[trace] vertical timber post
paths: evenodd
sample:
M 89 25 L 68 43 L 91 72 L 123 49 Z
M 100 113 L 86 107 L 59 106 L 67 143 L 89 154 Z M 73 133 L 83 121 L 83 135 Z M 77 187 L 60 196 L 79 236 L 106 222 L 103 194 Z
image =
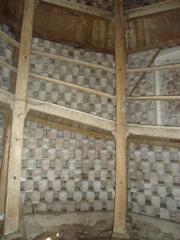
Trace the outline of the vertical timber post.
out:
M 4 215 L 5 205 L 6 195 L 7 179 L 8 169 L 9 151 L 10 142 L 11 130 L 11 122 L 12 124 L 11 114 L 5 113 L 5 124 L 4 135 L 3 152 L 3 157 L 1 173 L 0 178 L 0 214 Z
M 125 91 L 126 69 L 125 44 L 124 26 L 123 17 L 123 0 L 114 0 L 114 15 L 115 37 L 115 52 L 116 74 L 116 131 L 115 135 L 116 141 L 116 182 L 115 203 L 114 224 L 113 233 L 113 237 L 122 238 L 128 238 L 126 231 L 126 223 L 127 201 L 127 194 L 126 159 L 126 145 L 127 135 L 126 118 Z
M 7 186 L 6 203 L 5 210 L 4 233 L 6 235 L 17 232 L 19 229 L 19 222 L 20 200 L 20 187 L 21 167 L 22 155 L 23 139 L 24 123 L 27 111 L 26 107 L 27 91 L 29 70 L 30 52 L 31 48 L 32 34 L 33 27 L 34 7 L 34 0 L 24 0 L 24 7 L 22 27 L 20 44 L 19 53 L 18 65 L 17 78 L 13 110 L 12 117 L 12 124 L 9 157 L 8 175 Z

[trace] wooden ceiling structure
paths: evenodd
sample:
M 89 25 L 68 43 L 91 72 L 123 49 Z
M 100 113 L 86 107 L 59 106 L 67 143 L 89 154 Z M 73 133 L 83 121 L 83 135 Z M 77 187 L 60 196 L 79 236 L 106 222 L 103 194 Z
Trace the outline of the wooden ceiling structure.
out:
M 70 2 L 66 0 L 43 0 L 36 2 L 36 8 L 34 20 L 33 35 L 47 40 L 72 44 L 78 47 L 85 48 L 107 53 L 114 53 L 114 28 L 113 13 L 92 7 Z M 151 5 L 129 10 L 124 12 L 126 28 L 126 49 L 128 53 L 135 52 L 160 47 L 172 46 L 180 43 L 180 15 L 179 0 L 167 0 Z M 23 0 L 1 0 L 1 5 L 0 16 L 1 22 L 7 22 L 17 33 L 21 32 L 21 27 L 23 11 Z
M 148 7 L 144 7 L 134 10 L 122 11 L 122 0 L 114 0 L 114 12 L 109 12 L 91 7 L 86 7 L 80 4 L 71 4 L 64 0 L 0 0 L 1 5 L 0 14 L 0 19 L 1 23 L 9 24 L 16 34 L 18 40 L 21 32 L 21 39 L 19 43 L 4 33 L 0 32 L 0 36 L 17 48 L 19 52 L 18 65 L 18 69 L 0 59 L 0 65 L 5 66 L 17 75 L 13 93 L 0 89 L 0 107 L 7 113 L 6 132 L 7 136 L 4 147 L 5 151 L 3 163 L 3 181 L 0 181 L 4 193 L 3 199 L 0 203 L 5 214 L 4 231 L 6 235 L 18 232 L 19 226 L 20 184 L 24 124 L 26 117 L 41 123 L 74 131 L 93 136 L 100 138 L 114 137 L 116 144 L 116 185 L 115 208 L 115 216 L 113 233 L 115 237 L 126 237 L 127 186 L 126 167 L 126 154 L 127 136 L 131 134 L 135 136 L 147 136 L 150 138 L 180 139 L 180 127 L 154 126 L 146 125 L 126 124 L 125 104 L 126 100 L 125 91 L 125 80 L 127 72 L 147 72 L 159 69 L 180 67 L 172 65 L 131 69 L 126 69 L 126 64 L 125 51 L 129 53 L 160 47 L 172 46 L 180 43 L 180 0 L 168 0 Z M 33 75 L 29 71 L 30 55 L 32 51 L 31 46 L 32 36 L 37 36 L 44 39 L 71 44 L 78 47 L 91 49 L 97 51 L 115 54 L 116 66 L 113 70 L 116 75 L 116 96 L 112 96 L 116 101 L 116 121 L 110 120 L 77 110 L 72 109 L 44 101 L 28 98 L 27 94 L 28 78 Z M 149 96 L 145 96 L 140 99 L 130 97 L 126 99 L 132 101 L 137 99 L 142 100 L 179 100 L 179 96 Z M 93 89 L 86 89 L 76 85 L 72 84 L 68 87 L 90 92 Z M 54 82 L 55 79 L 45 78 L 42 80 Z M 78 64 L 89 64 L 91 63 L 82 63 L 80 60 Z M 104 67 L 90 64 L 93 67 Z M 61 81 L 57 84 L 68 84 Z M 105 94 L 97 91 L 95 94 Z M 39 79 L 40 76 L 33 76 Z M 48 56 L 56 58 L 58 56 Z M 65 61 L 75 61 L 69 59 Z M 42 54 L 37 51 L 36 54 Z M 109 71 L 113 69 L 105 69 Z

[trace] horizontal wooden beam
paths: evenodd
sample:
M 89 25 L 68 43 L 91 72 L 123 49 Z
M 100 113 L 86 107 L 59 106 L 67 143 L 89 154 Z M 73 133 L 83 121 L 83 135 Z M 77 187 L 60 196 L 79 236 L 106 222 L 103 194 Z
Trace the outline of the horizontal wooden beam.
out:
M 126 19 L 130 19 L 142 17 L 150 15 L 168 11 L 173 10 L 180 8 L 180 4 L 179 0 L 168 0 L 164 1 L 146 6 L 135 8 L 130 10 L 124 11 L 124 14 Z M 62 1 L 56 0 L 42 0 L 40 1 L 67 8 L 73 10 L 87 14 L 93 15 L 97 17 L 100 17 L 105 18 L 111 20 L 112 18 L 112 12 L 108 11 L 95 7 L 88 6 L 83 4 L 75 3 L 65 0 L 60 0 Z
M 13 106 L 14 96 L 13 94 L 5 90 L 1 89 L 0 90 L 0 103 L 3 104 L 7 105 L 7 104 L 11 106 Z
M 8 42 L 14 46 L 18 48 L 19 48 L 19 43 L 7 34 L 4 32 L 0 30 L 0 37 L 1 37 Z
M 60 80 L 55 79 L 39 75 L 39 74 L 30 73 L 29 75 L 33 78 L 40 80 L 42 80 L 50 82 L 56 84 L 62 85 L 66 87 L 67 87 L 88 93 L 93 94 L 100 96 L 106 97 L 110 99 L 114 99 L 116 98 L 115 96 L 104 92 L 89 88 L 74 84 Z
M 73 132 L 81 134 L 86 136 L 93 137 L 97 139 L 110 139 L 112 140 L 114 138 L 112 134 L 110 133 L 99 132 L 94 130 L 86 129 L 70 126 L 66 124 L 62 123 L 58 123 L 58 122 L 46 119 L 43 119 L 40 117 L 28 115 L 27 118 L 29 120 L 37 123 L 40 124 L 48 126 L 51 128 L 61 129 L 61 130 Z
M 103 66 L 99 64 L 92 63 L 76 59 L 70 57 L 66 57 L 58 55 L 48 53 L 40 51 L 34 50 L 32 50 L 31 53 L 39 56 L 44 56 L 52 59 L 59 60 L 65 62 L 77 64 L 92 68 L 96 69 L 100 69 L 108 72 L 115 73 L 115 69 L 109 67 Z
M 180 127 L 162 126 L 143 125 L 137 124 L 129 124 L 127 125 L 128 129 L 128 134 L 131 134 L 141 136 L 158 137 L 162 138 L 175 139 L 180 139 Z
M 71 88 L 76 89 L 80 91 L 86 92 L 88 93 L 106 97 L 110 99 L 116 99 L 116 96 L 100 91 L 93 89 L 89 88 L 74 84 L 70 83 L 64 81 L 51 78 L 39 75 L 40 74 L 30 73 L 28 74 L 33 78 L 40 80 L 48 81 L 49 82 L 62 85 Z M 17 72 L 17 68 L 11 65 L 0 59 L 0 65 L 1 65 L 8 68 L 10 70 L 14 72 Z
M 51 4 L 52 4 L 63 7 L 68 8 L 72 10 L 73 10 L 87 14 L 93 15 L 99 17 L 110 19 L 112 18 L 112 13 L 108 11 L 106 11 L 102 9 L 90 6 L 85 5 L 83 4 L 75 3 L 71 1 L 63 0 L 42 0 L 40 1 L 45 2 Z
M 3 60 L 0 58 L 0 65 L 4 66 L 5 67 L 14 72 L 17 72 L 17 68 L 13 66 L 12 65 L 7 63 Z
M 168 11 L 173 10 L 180 8 L 180 1 L 178 0 L 167 0 L 165 1 L 164 1 L 157 3 L 142 7 L 140 7 L 126 11 L 125 12 L 125 16 L 127 19 L 131 19 L 136 18 L 143 17 L 148 15 L 160 13 Z
M 177 64 L 170 64 L 155 66 L 145 67 L 135 68 L 131 68 L 127 69 L 127 72 L 130 73 L 147 72 L 151 72 L 159 70 L 166 70 L 178 68 L 180 67 L 180 63 L 175 63 Z
M 134 135 L 130 135 L 127 140 L 128 142 L 128 144 L 133 143 L 138 144 L 142 144 L 154 146 L 171 147 L 179 148 L 180 144 L 180 140 L 174 139 L 163 138 L 155 137 L 139 136 Z
M 88 93 L 106 97 L 110 99 L 116 99 L 116 96 L 100 91 L 93 89 L 89 88 L 74 84 L 70 83 L 64 81 L 51 78 L 39 75 L 40 74 L 30 73 L 28 74 L 33 78 L 40 80 L 42 80 L 50 82 L 57 84 L 58 84 L 71 88 L 76 89 L 80 91 L 86 92 Z M 14 72 L 17 72 L 17 68 L 11 65 L 0 59 L 0 65 L 1 65 L 8 68 L 10 70 Z
M 51 103 L 43 101 L 37 100 L 30 98 L 28 98 L 27 103 L 28 109 L 31 110 L 37 111 L 37 112 L 49 114 L 54 116 L 59 117 L 70 120 L 80 123 L 90 126 L 105 130 L 112 132 L 114 132 L 115 128 L 115 122 L 112 120 L 107 119 L 100 117 L 87 113 L 81 111 L 68 108 Z
M 127 97 L 126 99 L 129 101 L 144 100 L 142 101 L 147 100 L 156 100 L 167 101 L 180 100 L 180 96 L 179 95 L 177 96 L 170 96 L 166 95 L 168 96 L 139 96 Z

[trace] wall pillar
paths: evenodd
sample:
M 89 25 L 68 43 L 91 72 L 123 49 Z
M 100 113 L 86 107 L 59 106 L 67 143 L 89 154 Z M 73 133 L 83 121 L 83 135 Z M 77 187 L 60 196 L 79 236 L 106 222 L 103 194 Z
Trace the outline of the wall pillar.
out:
M 5 126 L 4 133 L 3 150 L 3 154 L 2 165 L 0 179 L 0 215 L 4 216 L 5 205 L 6 193 L 7 179 L 8 169 L 9 151 L 10 142 L 11 132 L 11 123 L 12 119 L 11 118 L 11 114 L 6 113 L 4 114 L 5 118 Z
M 127 192 L 126 159 L 126 148 L 127 134 L 126 119 L 125 90 L 126 70 L 125 47 L 125 43 L 124 39 L 125 37 L 124 33 L 123 10 L 123 0 L 114 0 L 114 14 L 115 36 L 115 52 L 116 74 L 116 130 L 115 134 L 116 142 L 116 179 L 115 202 L 115 213 L 114 220 L 113 237 L 123 238 L 123 239 L 128 237 L 126 233 L 126 223 L 127 201 Z
M 11 140 L 10 143 L 9 159 L 8 174 L 7 186 L 6 205 L 5 210 L 4 233 L 5 235 L 13 233 L 19 231 L 19 222 L 20 200 L 20 190 L 21 168 L 22 156 L 23 138 L 24 124 L 27 111 L 26 106 L 27 92 L 29 69 L 29 65 L 31 46 L 33 25 L 34 7 L 34 0 L 24 0 L 24 7 L 22 27 L 21 38 L 20 43 L 18 65 L 17 78 L 16 85 L 12 118 Z

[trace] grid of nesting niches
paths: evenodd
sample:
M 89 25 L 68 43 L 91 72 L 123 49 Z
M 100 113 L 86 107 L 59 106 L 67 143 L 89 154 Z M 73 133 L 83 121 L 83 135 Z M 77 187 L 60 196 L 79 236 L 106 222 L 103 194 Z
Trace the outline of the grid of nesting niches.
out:
M 37 38 L 33 38 L 32 49 L 40 51 L 66 57 L 84 62 L 94 63 L 100 66 L 109 67 L 111 71 L 104 70 L 85 66 L 85 65 L 72 62 L 68 62 L 61 60 L 57 60 L 47 57 L 34 54 L 31 55 L 30 67 L 30 71 L 41 76 L 47 77 L 84 87 L 93 89 L 113 95 L 115 95 L 115 74 L 113 73 L 114 63 L 114 57 L 111 55 L 92 52 L 81 49 L 76 49 L 70 46 L 52 42 Z M 28 89 L 28 96 L 39 100 L 46 101 L 63 106 L 93 114 L 104 118 L 115 119 L 115 100 L 107 97 L 108 96 L 100 96 L 75 89 L 43 80 L 38 80 L 30 77 Z
M 93 211 L 104 210 L 112 210 L 114 206 L 115 168 L 115 145 L 113 141 L 109 140 L 98 140 L 75 133 L 53 129 L 28 121 L 26 124 L 24 136 L 24 144 L 22 168 L 21 197 L 25 207 L 25 213 L 40 212 L 38 213 L 55 212 Z
M 129 180 L 129 209 L 133 212 L 164 219 L 169 220 L 175 221 L 180 223 L 180 148 L 166 147 L 145 145 L 141 144 L 135 144 L 131 143 L 129 146 L 129 160 L 128 164 Z

